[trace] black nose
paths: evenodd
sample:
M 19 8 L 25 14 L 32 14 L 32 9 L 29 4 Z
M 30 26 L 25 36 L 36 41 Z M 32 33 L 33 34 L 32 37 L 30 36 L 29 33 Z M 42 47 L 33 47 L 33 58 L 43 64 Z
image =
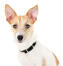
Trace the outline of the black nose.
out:
M 22 35 L 18 35 L 17 39 L 20 41 L 24 38 L 23 37 Z

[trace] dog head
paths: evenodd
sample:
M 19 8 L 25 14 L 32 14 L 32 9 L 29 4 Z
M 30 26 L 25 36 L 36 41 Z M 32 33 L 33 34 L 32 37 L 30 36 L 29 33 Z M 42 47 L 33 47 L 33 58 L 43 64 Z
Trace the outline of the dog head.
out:
M 29 40 L 31 37 L 33 33 L 33 25 L 37 19 L 38 11 L 38 6 L 37 5 L 30 9 L 29 10 L 24 16 L 18 16 L 14 10 L 7 4 L 5 6 L 5 13 L 6 19 L 11 26 L 13 31 L 16 38 L 19 43 L 26 41 L 24 40 Z

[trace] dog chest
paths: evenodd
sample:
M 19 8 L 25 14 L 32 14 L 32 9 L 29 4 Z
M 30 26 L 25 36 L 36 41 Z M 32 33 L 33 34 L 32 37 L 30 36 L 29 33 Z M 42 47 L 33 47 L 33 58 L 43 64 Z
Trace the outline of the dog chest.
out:
M 19 53 L 19 57 L 20 63 L 22 63 L 23 66 L 42 66 L 42 58 L 41 51 L 38 50 L 40 50 L 37 45 L 33 50 L 26 54 L 24 52 L 23 54 Z

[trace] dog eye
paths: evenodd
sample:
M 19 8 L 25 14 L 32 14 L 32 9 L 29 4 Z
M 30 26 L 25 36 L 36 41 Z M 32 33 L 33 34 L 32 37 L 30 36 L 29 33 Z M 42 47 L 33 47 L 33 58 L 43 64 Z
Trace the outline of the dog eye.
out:
M 17 28 L 17 24 L 14 24 L 13 27 L 14 28 L 16 29 Z
M 27 24 L 25 26 L 27 29 L 31 27 L 29 26 L 31 25 Z

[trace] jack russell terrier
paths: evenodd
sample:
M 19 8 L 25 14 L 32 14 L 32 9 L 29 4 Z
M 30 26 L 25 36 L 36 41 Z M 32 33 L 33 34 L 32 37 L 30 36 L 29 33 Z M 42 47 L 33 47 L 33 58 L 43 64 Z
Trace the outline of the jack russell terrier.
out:
M 59 62 L 57 58 L 54 53 L 51 52 L 38 41 L 34 33 L 33 27 L 36 20 L 37 20 L 38 10 L 38 6 L 37 5 L 30 9 L 28 11 L 24 16 L 18 16 L 14 10 L 7 4 L 5 6 L 5 13 L 6 19 L 11 26 L 14 33 L 14 34 L 16 41 L 17 47 L 18 45 L 19 55 L 18 53 L 19 60 L 22 65 L 23 66 L 60 66 Z

